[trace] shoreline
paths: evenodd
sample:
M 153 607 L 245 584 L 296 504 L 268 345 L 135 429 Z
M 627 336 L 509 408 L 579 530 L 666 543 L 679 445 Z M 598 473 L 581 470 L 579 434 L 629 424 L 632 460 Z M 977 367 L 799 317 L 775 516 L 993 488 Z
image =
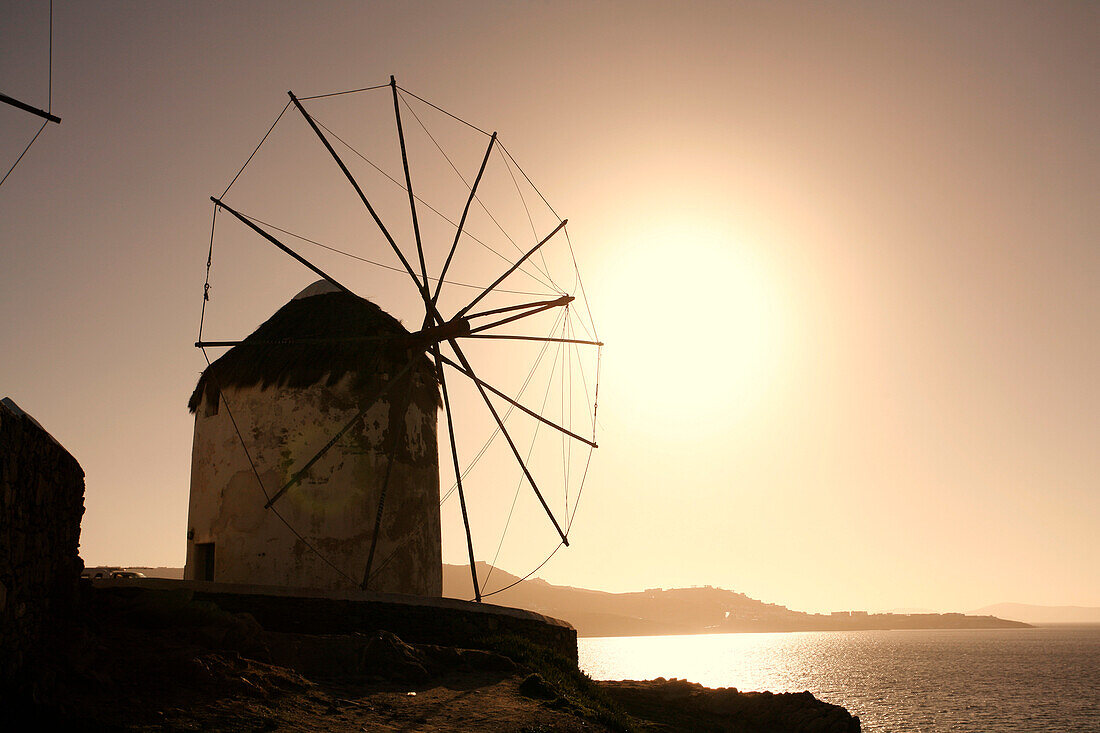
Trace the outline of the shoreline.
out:
M 47 662 L 54 686 L 38 705 L 26 708 L 26 699 L 13 701 L 29 721 L 51 720 L 72 729 L 159 730 L 478 730 L 631 731 L 726 730 L 740 733 L 793 732 L 858 733 L 860 721 L 843 708 L 816 699 L 809 693 L 740 692 L 731 688 L 711 688 L 677 679 L 595 681 L 579 670 L 575 661 L 519 635 L 507 634 L 482 638 L 475 648 L 410 644 L 389 631 L 325 634 L 267 631 L 250 614 L 225 612 L 216 606 L 152 590 L 130 596 L 99 592 L 89 585 L 82 590 L 80 622 L 56 631 L 57 650 Z

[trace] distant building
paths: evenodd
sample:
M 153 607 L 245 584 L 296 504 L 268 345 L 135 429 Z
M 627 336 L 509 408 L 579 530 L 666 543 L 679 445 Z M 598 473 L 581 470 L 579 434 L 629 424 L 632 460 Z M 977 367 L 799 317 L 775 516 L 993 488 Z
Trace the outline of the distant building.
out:
M 363 578 L 391 447 L 396 443 L 396 457 L 389 479 L 369 590 L 440 597 L 442 591 L 437 434 L 438 391 L 433 365 L 422 352 L 407 351 L 406 331 L 397 320 L 372 303 L 320 281 L 300 292 L 246 339 L 216 360 L 202 374 L 188 405 L 195 418 L 185 574 L 185 579 L 332 589 L 357 587 Z M 366 417 L 349 429 L 269 510 L 264 504 L 364 408 Z M 414 367 L 400 376 L 411 357 Z M 381 400 L 374 397 L 389 384 Z

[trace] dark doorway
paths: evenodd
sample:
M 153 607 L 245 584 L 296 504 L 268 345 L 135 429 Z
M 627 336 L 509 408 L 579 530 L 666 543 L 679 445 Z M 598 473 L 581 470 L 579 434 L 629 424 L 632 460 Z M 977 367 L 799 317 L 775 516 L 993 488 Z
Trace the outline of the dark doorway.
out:
M 195 580 L 214 581 L 215 554 L 215 547 L 214 543 L 199 543 L 194 545 L 194 556 L 196 572 Z

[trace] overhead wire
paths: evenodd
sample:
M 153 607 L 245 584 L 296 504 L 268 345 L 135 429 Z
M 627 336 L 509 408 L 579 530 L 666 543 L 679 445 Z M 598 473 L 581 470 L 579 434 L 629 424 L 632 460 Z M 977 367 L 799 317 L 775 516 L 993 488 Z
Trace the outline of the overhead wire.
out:
M 49 7 L 49 35 L 48 58 L 48 100 L 47 111 L 52 113 L 52 65 L 53 11 L 53 0 L 50 0 Z
M 40 126 L 38 130 L 3 177 L 0 181 L 0 186 L 4 185 L 3 184 L 15 169 L 42 132 L 45 128 L 49 121 L 47 120 Z

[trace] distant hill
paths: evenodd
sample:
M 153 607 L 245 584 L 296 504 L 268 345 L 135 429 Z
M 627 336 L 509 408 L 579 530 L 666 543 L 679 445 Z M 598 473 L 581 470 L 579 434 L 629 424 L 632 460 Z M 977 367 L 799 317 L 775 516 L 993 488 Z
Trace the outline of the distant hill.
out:
M 524 581 L 499 569 L 493 569 L 489 589 L 510 587 L 486 598 L 485 602 L 527 609 L 568 621 L 576 627 L 580 636 L 624 636 L 769 631 L 850 630 L 922 628 L 993 628 L 1024 627 L 1029 624 L 986 616 L 955 614 L 870 614 L 863 612 L 843 612 L 825 615 L 804 613 L 750 598 L 743 594 L 710 586 L 674 589 L 655 588 L 631 593 L 612 593 L 550 584 L 536 577 Z M 469 566 L 444 565 L 444 596 L 468 600 L 473 598 Z M 483 582 L 491 568 L 487 563 L 477 563 L 478 576 Z
M 133 567 L 128 569 L 130 569 L 141 573 L 150 578 L 183 579 L 184 568 L 161 567 Z
M 1012 603 L 1001 603 L 975 610 L 973 614 L 987 614 L 1032 624 L 1100 624 L 1100 607 L 1062 606 L 1049 606 Z
M 848 630 L 924 628 L 1007 628 L 1049 623 L 1100 623 L 1100 608 L 1031 606 L 1023 604 L 999 604 L 974 611 L 971 615 L 911 611 L 876 614 L 845 612 L 830 614 L 809 614 L 753 599 L 737 592 L 711 587 L 668 589 L 655 588 L 631 593 L 613 593 L 551 584 L 536 577 L 520 582 L 518 577 L 493 567 L 489 590 L 513 586 L 485 598 L 485 602 L 530 610 L 571 622 L 581 636 L 627 636 L 766 631 Z M 474 598 L 468 565 L 443 565 L 443 596 L 468 600 Z M 183 568 L 129 567 L 150 577 L 182 579 Z M 492 566 L 481 561 L 477 565 L 479 578 L 483 583 Z

